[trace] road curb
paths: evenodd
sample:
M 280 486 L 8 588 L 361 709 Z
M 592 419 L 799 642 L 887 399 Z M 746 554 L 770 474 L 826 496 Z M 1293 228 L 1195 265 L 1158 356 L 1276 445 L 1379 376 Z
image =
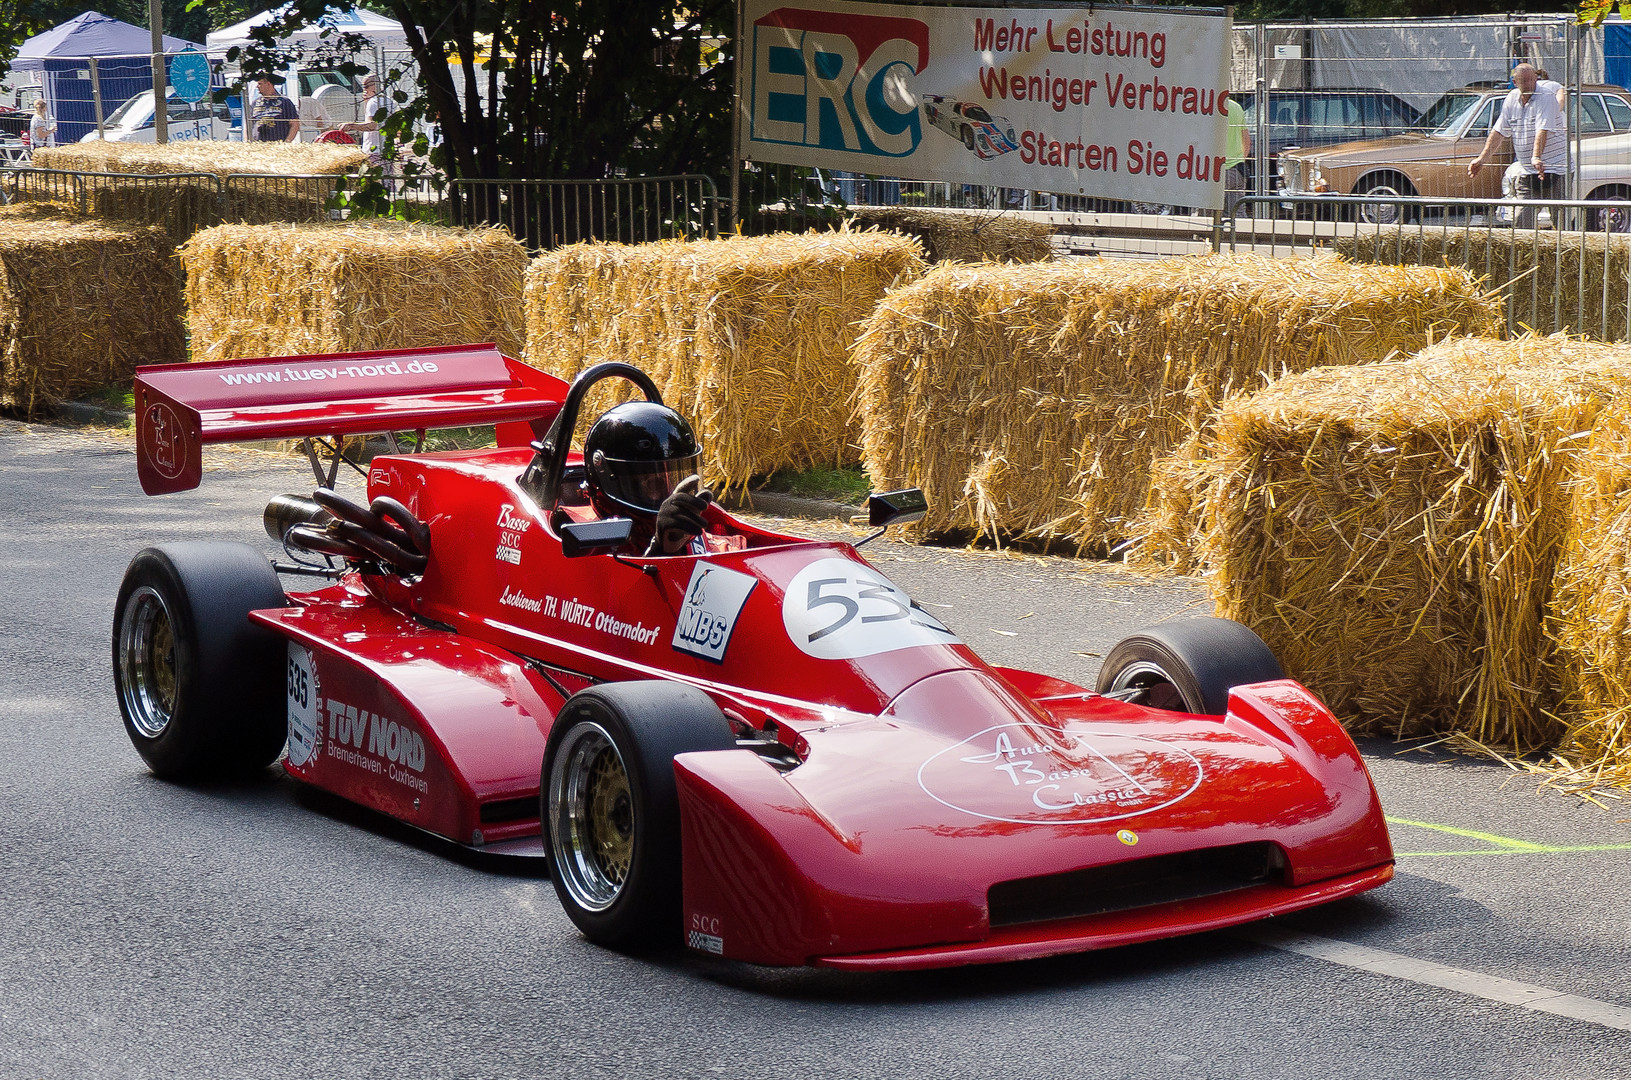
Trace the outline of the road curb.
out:
M 71 424 L 82 426 L 95 424 L 122 427 L 130 426 L 132 422 L 132 413 L 123 410 L 104 407 L 93 403 L 81 401 L 60 402 L 55 406 L 54 413 L 57 418 Z
M 794 517 L 817 520 L 836 520 L 848 523 L 853 516 L 866 514 L 866 507 L 857 505 L 764 491 L 751 491 L 732 495 L 722 500 L 722 504 L 728 509 L 785 517 Z

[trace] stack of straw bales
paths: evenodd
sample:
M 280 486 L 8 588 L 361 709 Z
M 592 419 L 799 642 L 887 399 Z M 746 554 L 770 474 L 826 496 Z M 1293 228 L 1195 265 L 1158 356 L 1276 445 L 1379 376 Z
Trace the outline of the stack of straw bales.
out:
M 1558 338 L 1528 338 L 1512 342 L 1449 340 L 1405 362 L 1304 372 L 1225 405 L 1212 430 L 1203 469 L 1201 553 L 1219 612 L 1249 624 L 1272 646 L 1290 674 L 1310 685 L 1356 730 L 1408 735 L 1454 731 L 1519 752 L 1556 741 L 1561 662 L 1546 629 L 1557 567 L 1577 514 L 1570 489 L 1598 421 L 1624 408 L 1631 385 L 1631 351 Z M 1598 617 L 1584 597 L 1597 573 L 1577 558 L 1576 600 L 1565 621 L 1577 627 L 1577 652 L 1607 655 L 1619 646 L 1585 625 Z M 1586 497 L 1586 514 L 1605 513 L 1599 496 Z
M 59 401 L 110 384 L 128 382 L 138 365 L 181 362 L 185 357 L 180 288 L 170 243 L 158 229 L 111 225 L 68 216 L 55 207 L 36 205 L 0 207 L 0 405 L 30 415 L 41 413 Z
M 508 354 L 518 355 L 522 345 L 521 298 L 527 263 L 526 252 L 508 232 L 497 229 L 453 229 L 380 222 L 342 225 L 228 225 L 202 231 L 179 251 L 187 278 L 186 296 L 194 360 L 422 347 L 492 341 Z
M 1510 295 L 1512 321 L 1542 334 L 1565 330 L 1604 340 L 1624 339 L 1628 333 L 1627 313 L 1631 310 L 1631 237 L 1566 231 L 1541 232 L 1506 228 L 1390 226 L 1336 239 L 1333 249 L 1354 260 L 1387 264 L 1412 263 L 1434 266 L 1462 266 L 1486 281 L 1487 287 Z
M 687 417 L 704 438 L 709 484 L 741 489 L 751 478 L 781 469 L 852 463 L 859 459 L 852 399 L 857 381 L 848 353 L 861 323 L 888 289 L 921 273 L 924 264 L 916 241 L 888 233 L 842 231 L 693 242 L 669 241 L 641 245 L 587 244 L 566 247 L 537 259 L 529 270 L 526 301 L 528 362 L 568 380 L 594 362 L 628 361 L 651 375 L 667 402 Z M 602 397 L 585 405 L 591 416 L 610 399 Z
M 1374 362 L 1449 335 L 1493 333 L 1500 313 L 1463 271 L 1358 266 L 1333 257 L 1297 262 L 1250 256 L 1214 256 L 1154 262 L 1105 261 L 1011 265 L 940 265 L 919 281 L 890 294 L 870 319 L 857 350 L 865 459 L 876 486 L 922 486 L 932 507 L 924 530 L 1073 542 L 1079 550 L 1102 552 L 1126 538 L 1149 494 L 1151 467 L 1204 427 L 1222 399 L 1284 373 L 1320 365 Z
M 892 206 L 853 208 L 850 213 L 856 223 L 898 232 L 915 238 L 922 244 L 928 259 L 933 262 L 950 261 L 1037 262 L 1051 258 L 1053 228 L 1047 223 L 1018 218 L 1012 215 L 961 213 Z
M 367 158 L 358 148 L 325 144 L 239 143 L 188 140 L 159 146 L 155 144 L 95 142 L 41 150 L 34 156 L 38 167 L 90 173 L 120 174 L 85 178 L 87 208 L 102 216 L 162 225 L 179 244 L 198 228 L 226 221 L 253 223 L 322 221 L 328 218 L 327 202 L 336 192 L 339 175 L 365 166 Z M 218 180 L 233 174 L 254 174 L 277 178 L 249 186 L 241 182 L 223 192 Z M 193 174 L 171 176 L 161 182 L 148 178 L 168 174 Z
M 1560 746 L 1577 770 L 1571 778 L 1580 782 L 1608 781 L 1631 786 L 1631 413 L 1616 411 L 1600 420 L 1588 451 L 1578 459 L 1571 532 L 1558 570 L 1549 628 L 1559 648 L 1563 703 L 1560 712 L 1569 726 Z

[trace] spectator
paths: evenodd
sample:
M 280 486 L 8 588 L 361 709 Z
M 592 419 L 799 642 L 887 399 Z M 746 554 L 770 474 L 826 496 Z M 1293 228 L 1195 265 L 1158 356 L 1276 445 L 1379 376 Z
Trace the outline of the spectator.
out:
M 1226 171 L 1225 176 L 1225 215 L 1232 218 L 1241 195 L 1247 189 L 1247 170 L 1245 162 L 1251 156 L 1252 144 L 1244 110 L 1231 95 L 1225 99 L 1224 107 L 1228 124 L 1225 148 Z
M 34 149 L 52 146 L 57 128 L 56 121 L 50 115 L 47 103 L 43 97 L 35 100 L 33 107 L 34 115 L 30 120 L 29 129 L 30 146 Z
M 249 130 L 253 141 L 272 142 L 295 142 L 300 133 L 300 115 L 293 102 L 282 96 L 277 86 L 269 76 L 260 76 L 257 80 L 258 97 L 253 106 Z
M 1567 166 L 1567 149 L 1562 112 L 1555 95 L 1537 92 L 1538 75 L 1534 67 L 1526 63 L 1517 66 L 1512 73 L 1514 88 L 1508 95 L 1479 155 L 1467 167 L 1468 177 L 1474 177 L 1488 163 L 1505 140 L 1511 139 L 1516 160 L 1523 169 L 1517 193 L 1524 199 L 1557 198 L 1562 175 Z M 1514 222 L 1518 228 L 1533 228 L 1536 214 L 1535 207 L 1520 207 Z
M 342 125 L 341 131 L 362 133 L 362 149 L 369 155 L 370 165 L 379 166 L 383 160 L 381 126 L 391 111 L 391 103 L 382 89 L 377 75 L 369 74 L 363 80 L 364 98 L 360 120 Z

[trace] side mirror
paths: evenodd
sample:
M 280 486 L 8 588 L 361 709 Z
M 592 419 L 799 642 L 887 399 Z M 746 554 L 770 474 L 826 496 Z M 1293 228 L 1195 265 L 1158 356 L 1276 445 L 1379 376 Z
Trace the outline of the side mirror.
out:
M 597 552 L 615 550 L 626 544 L 630 539 L 633 522 L 627 518 L 609 518 L 595 521 L 563 524 L 559 527 L 564 555 L 568 558 L 575 558 L 591 555 Z
M 868 500 L 869 527 L 877 528 L 918 521 L 926 515 L 928 507 L 926 499 L 921 489 L 911 488 L 894 491 L 870 494 Z

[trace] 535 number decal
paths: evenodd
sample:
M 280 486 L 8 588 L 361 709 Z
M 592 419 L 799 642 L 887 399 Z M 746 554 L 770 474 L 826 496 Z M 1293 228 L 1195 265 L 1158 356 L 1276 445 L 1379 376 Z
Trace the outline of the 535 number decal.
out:
M 856 561 L 829 558 L 815 561 L 799 571 L 786 590 L 783 605 L 784 626 L 795 645 L 809 655 L 823 659 L 849 659 L 916 646 L 951 644 L 957 640 L 950 630 L 912 602 L 907 594 L 878 572 Z

